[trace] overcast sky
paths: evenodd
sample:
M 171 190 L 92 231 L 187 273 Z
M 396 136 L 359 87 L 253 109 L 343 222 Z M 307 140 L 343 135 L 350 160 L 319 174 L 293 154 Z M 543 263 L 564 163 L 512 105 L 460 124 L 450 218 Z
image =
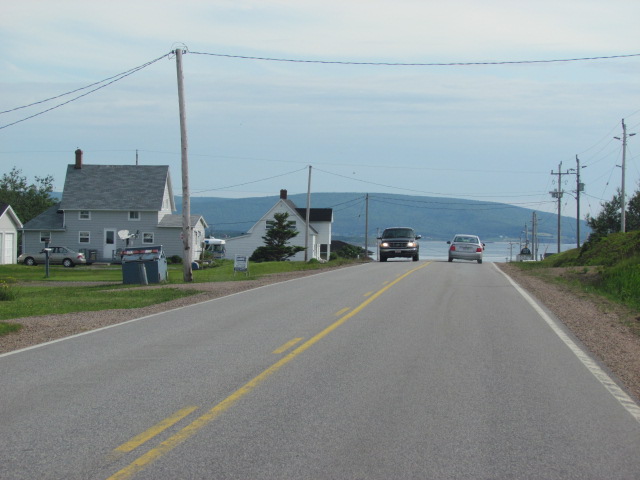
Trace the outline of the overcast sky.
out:
M 183 55 L 191 194 L 200 196 L 237 197 L 277 195 L 282 187 L 293 193 L 306 193 L 310 165 L 312 192 L 376 192 L 449 197 L 508 203 L 543 211 L 557 211 L 549 192 L 557 188 L 557 170 L 576 169 L 576 154 L 581 160 L 581 180 L 586 186 L 580 210 L 597 214 L 601 200 L 610 200 L 621 183 L 622 142 L 612 137 L 621 135 L 623 117 L 630 133 L 640 132 L 640 56 L 567 62 L 478 65 L 358 65 L 353 63 L 436 64 L 556 60 L 640 54 L 640 2 L 616 0 L 350 1 L 214 1 L 23 1 L 4 3 L 0 17 L 0 111 L 4 112 L 100 82 L 159 58 L 156 62 L 109 85 L 103 84 L 0 116 L 0 174 L 16 166 L 33 182 L 36 176 L 53 175 L 56 190 L 62 191 L 67 164 L 73 163 L 75 148 L 83 149 L 85 164 L 135 164 L 137 151 L 140 165 L 170 165 L 175 194 L 181 194 L 181 152 L 175 56 L 167 54 L 182 44 L 188 52 Z M 628 140 L 626 179 L 627 194 L 637 191 L 640 177 L 640 135 Z M 563 176 L 563 214 L 575 215 L 575 175 Z M 105 87 L 31 119 L 23 120 L 99 87 Z M 248 59 L 239 56 L 343 63 L 288 62 Z

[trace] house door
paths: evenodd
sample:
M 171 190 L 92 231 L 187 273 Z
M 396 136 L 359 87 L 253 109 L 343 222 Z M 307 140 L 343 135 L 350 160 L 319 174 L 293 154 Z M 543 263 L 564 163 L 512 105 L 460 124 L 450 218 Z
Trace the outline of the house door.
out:
M 106 260 L 111 261 L 113 257 L 116 247 L 116 229 L 104 229 L 104 242 L 103 255 Z

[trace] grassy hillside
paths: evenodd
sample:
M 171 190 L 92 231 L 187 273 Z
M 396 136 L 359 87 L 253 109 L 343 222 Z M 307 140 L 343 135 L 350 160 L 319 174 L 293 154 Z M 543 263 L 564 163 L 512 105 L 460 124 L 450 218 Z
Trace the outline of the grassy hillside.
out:
M 611 234 L 605 237 L 585 243 L 581 249 L 570 250 L 550 257 L 541 262 L 520 264 L 522 268 L 534 269 L 538 268 L 569 267 L 572 274 L 564 277 L 575 283 L 579 283 L 585 290 L 596 292 L 640 312 L 640 230 L 631 232 Z
M 519 238 L 526 224 L 531 228 L 533 210 L 500 203 L 433 197 L 370 193 L 368 205 L 368 235 L 372 238 L 376 236 L 377 230 L 392 226 L 412 226 L 427 240 L 446 240 L 456 233 L 465 232 L 477 234 L 488 241 Z M 249 229 L 279 200 L 277 195 L 267 197 L 228 199 L 212 197 L 192 197 L 191 202 L 191 212 L 203 215 L 216 236 L 236 235 Z M 364 193 L 313 193 L 310 206 L 321 208 L 333 208 L 334 213 L 333 238 L 356 242 L 364 238 L 367 206 Z M 538 230 L 540 237 L 555 238 L 557 230 L 557 215 L 538 212 Z M 562 217 L 562 243 L 575 243 L 576 218 Z M 306 193 L 288 196 L 300 208 L 306 207 Z M 586 238 L 589 228 L 581 221 L 581 237 Z M 181 197 L 176 197 L 176 203 L 181 209 Z

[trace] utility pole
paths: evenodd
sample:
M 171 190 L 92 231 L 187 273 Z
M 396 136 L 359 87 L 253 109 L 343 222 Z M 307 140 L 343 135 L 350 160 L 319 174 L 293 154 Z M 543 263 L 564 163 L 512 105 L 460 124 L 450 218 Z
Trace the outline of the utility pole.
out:
M 568 169 L 567 173 L 576 173 L 576 185 L 577 217 L 577 223 L 576 227 L 577 237 L 577 248 L 580 248 L 580 192 L 584 190 L 584 184 L 580 182 L 580 170 L 585 167 L 580 167 L 580 162 L 577 154 L 576 157 L 576 169 Z
M 365 260 L 368 260 L 368 219 L 369 199 L 369 195 L 367 192 L 365 199 L 365 247 L 364 256 Z
M 577 235 L 577 248 L 580 248 L 581 245 L 580 238 L 580 192 L 584 191 L 584 183 L 581 183 L 580 178 L 580 169 L 581 171 L 580 161 L 577 154 L 576 157 L 576 189 L 577 211 L 577 223 L 576 227 Z
M 558 177 L 557 189 L 555 191 L 549 192 L 553 198 L 557 198 L 558 202 L 557 234 L 557 253 L 561 253 L 561 202 L 563 194 L 562 185 L 562 162 L 559 163 L 558 173 L 551 171 L 551 175 L 557 175 Z M 568 174 L 568 171 L 563 174 Z
M 306 213 L 305 224 L 306 222 L 305 231 L 305 253 L 304 257 L 306 263 L 309 260 L 308 253 L 310 221 L 310 207 L 311 185 L 311 177 L 312 167 L 313 166 L 309 165 L 307 198 Z
M 531 250 L 532 254 L 532 259 L 534 260 L 538 260 L 538 256 L 537 258 L 538 253 L 537 236 L 537 213 L 534 211 L 532 214 L 532 246 Z
M 182 203 L 182 222 L 183 254 L 183 278 L 185 282 L 193 282 L 191 242 L 190 209 L 189 175 L 188 170 L 188 151 L 185 104 L 184 97 L 184 87 L 182 65 L 182 49 L 178 48 L 174 52 L 176 56 L 177 76 L 179 105 L 180 121 L 181 143 L 182 177 L 182 190 L 183 194 Z
M 627 139 L 628 136 L 634 136 L 636 133 L 627 134 L 625 121 L 622 118 L 622 127 L 623 131 L 622 138 L 618 137 L 613 137 L 622 141 L 622 163 L 621 168 L 622 172 L 621 187 L 621 232 L 626 232 L 626 209 L 625 186 L 626 155 Z

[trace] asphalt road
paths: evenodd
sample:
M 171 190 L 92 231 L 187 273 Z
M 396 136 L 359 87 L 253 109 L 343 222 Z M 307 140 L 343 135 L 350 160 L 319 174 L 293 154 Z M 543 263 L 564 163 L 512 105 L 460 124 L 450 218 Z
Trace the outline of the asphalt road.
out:
M 573 346 L 571 339 L 544 310 L 528 301 L 493 264 L 391 261 L 332 271 L 187 307 L 31 349 L 0 356 L 0 479 L 635 479 L 640 478 L 640 410 L 598 366 Z

